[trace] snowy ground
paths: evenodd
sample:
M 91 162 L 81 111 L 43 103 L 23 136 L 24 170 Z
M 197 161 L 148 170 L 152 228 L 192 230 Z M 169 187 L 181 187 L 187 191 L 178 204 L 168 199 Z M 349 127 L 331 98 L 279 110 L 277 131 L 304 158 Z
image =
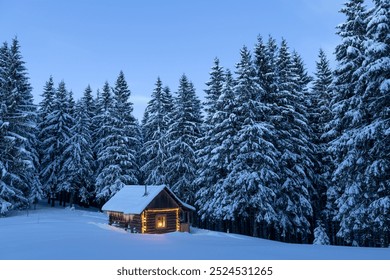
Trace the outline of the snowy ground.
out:
M 49 208 L 44 205 L 39 205 L 36 211 L 29 211 L 28 216 L 26 211 L 15 212 L 4 218 L 0 218 L 0 259 L 17 260 L 48 259 L 63 260 L 72 259 L 76 260 L 87 259 L 95 260 L 106 259 L 211 259 L 267 259 L 274 260 L 347 259 L 377 260 L 381 259 L 390 260 L 390 248 L 385 249 L 373 248 L 359 248 L 328 246 L 287 244 L 239 235 L 208 231 L 195 229 L 191 234 L 179 232 L 161 235 L 151 235 L 131 234 L 119 229 L 107 225 L 107 217 L 101 213 L 92 211 L 63 209 L 59 207 Z

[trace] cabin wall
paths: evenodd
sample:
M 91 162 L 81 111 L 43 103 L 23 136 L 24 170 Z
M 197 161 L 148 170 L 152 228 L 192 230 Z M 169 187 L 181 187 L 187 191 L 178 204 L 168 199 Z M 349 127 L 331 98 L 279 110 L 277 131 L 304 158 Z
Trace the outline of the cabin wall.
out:
M 109 225 L 113 225 L 124 226 L 124 225 L 126 222 L 124 218 L 124 216 L 122 212 L 118 212 L 110 211 L 108 212 L 109 220 Z
M 110 211 L 109 213 L 108 211 L 109 219 L 109 224 L 128 229 L 132 232 L 141 233 L 141 227 L 142 229 L 141 222 L 141 216 L 139 215 L 130 215 L 124 214 L 121 212 L 116 212 Z
M 133 216 L 131 220 L 130 220 L 128 224 L 128 228 L 130 228 L 131 232 L 137 233 L 141 233 L 142 232 L 142 228 L 141 217 L 140 215 L 131 215 Z
M 177 211 L 176 209 L 172 210 L 161 209 L 161 211 L 157 210 L 158 209 L 154 209 L 152 210 L 145 210 L 144 213 L 146 220 L 146 229 L 145 233 L 157 234 L 160 233 L 174 232 L 178 230 Z M 157 222 L 157 216 L 160 215 L 165 215 L 166 219 L 166 227 L 164 228 L 157 228 L 156 224 Z
M 163 190 L 154 198 L 146 208 L 147 209 L 161 209 L 174 208 L 178 208 L 180 207 L 177 203 L 166 190 Z

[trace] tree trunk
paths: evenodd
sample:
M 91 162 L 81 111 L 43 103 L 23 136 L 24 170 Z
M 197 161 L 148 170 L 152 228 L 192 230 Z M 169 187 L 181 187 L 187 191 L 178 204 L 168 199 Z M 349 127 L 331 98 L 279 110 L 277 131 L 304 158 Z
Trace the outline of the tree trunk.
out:
M 253 237 L 259 237 L 258 230 L 258 223 L 256 219 L 256 218 L 253 217 Z
M 55 206 L 55 202 L 54 195 L 52 192 L 50 195 L 51 203 L 51 207 L 54 207 Z

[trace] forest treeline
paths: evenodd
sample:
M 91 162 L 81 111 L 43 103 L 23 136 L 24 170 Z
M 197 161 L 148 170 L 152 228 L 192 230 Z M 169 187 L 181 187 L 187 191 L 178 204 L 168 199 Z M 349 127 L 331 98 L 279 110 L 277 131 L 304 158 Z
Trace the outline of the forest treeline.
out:
M 367 8 L 363 0 L 347 0 L 341 11 L 347 19 L 336 28 L 341 41 L 335 50 L 336 66 L 333 71 L 324 51 L 320 49 L 314 75 L 308 74 L 301 56 L 290 48 L 283 38 L 279 43 L 271 36 L 264 38 L 260 35 L 252 51 L 244 46 L 240 51 L 240 60 L 232 71 L 223 67 L 217 57 L 210 71 L 203 102 L 198 98 L 193 84 L 185 74 L 180 77 L 178 89 L 174 92 L 158 78 L 141 122 L 134 117 L 130 89 L 122 71 L 112 86 L 107 82 L 94 94 L 88 85 L 79 101 L 75 100 L 63 81 L 56 84 L 52 76 L 45 84 L 40 105 L 34 105 L 28 74 L 17 38 L 0 46 L 0 215 L 5 215 L 12 209 L 31 207 L 42 199 L 47 199 L 51 206 L 73 204 L 100 206 L 125 185 L 138 184 L 167 184 L 183 201 L 196 206 L 195 224 L 200 227 L 290 242 L 324 244 L 389 247 L 390 234 L 390 2 L 386 0 L 373 0 L 373 7 Z

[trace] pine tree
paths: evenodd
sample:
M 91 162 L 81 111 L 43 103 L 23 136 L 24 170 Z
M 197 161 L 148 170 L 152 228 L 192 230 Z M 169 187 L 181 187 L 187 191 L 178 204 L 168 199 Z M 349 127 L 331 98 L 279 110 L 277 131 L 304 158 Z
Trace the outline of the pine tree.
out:
M 69 96 L 64 81 L 60 82 L 55 94 L 53 108 L 51 112 L 44 118 L 45 126 L 42 125 L 41 136 L 42 141 L 41 144 L 41 149 L 43 156 L 41 160 L 41 167 L 40 174 L 44 189 L 49 199 L 49 203 L 54 207 L 54 199 L 58 196 L 60 196 L 60 204 L 61 204 L 63 197 L 68 190 L 68 185 L 65 181 L 61 181 L 59 177 L 65 177 L 65 175 L 61 175 L 61 161 L 63 161 L 64 151 L 66 149 L 66 145 L 71 137 L 72 133 L 71 129 L 74 124 L 74 121 L 70 114 Z M 51 91 L 50 81 L 46 84 L 45 91 Z
M 9 200 L 1 208 L 5 209 L 3 213 L 12 207 L 21 207 L 29 205 L 31 202 L 35 203 L 41 196 L 41 187 L 37 172 L 38 156 L 36 148 L 37 142 L 37 136 L 36 123 L 37 119 L 36 108 L 33 102 L 32 89 L 29 83 L 25 63 L 22 59 L 18 40 L 15 37 L 10 47 L 5 43 L 1 49 L 0 54 L 1 79 L 0 86 L 0 98 L 2 105 L 3 138 L 2 140 L 4 149 L 2 156 L 2 183 L 3 187 L 9 190 L 4 192 L 14 197 Z
M 314 230 L 314 239 L 313 244 L 318 245 L 330 245 L 330 241 L 328 236 L 323 225 L 321 221 L 319 221 L 317 226 Z
M 127 184 L 134 184 L 138 182 L 139 171 L 138 160 L 138 156 L 141 146 L 141 133 L 139 127 L 138 122 L 133 115 L 133 105 L 130 101 L 130 97 L 131 93 L 126 82 L 123 72 L 121 71 L 118 77 L 113 91 L 114 107 L 114 115 L 116 119 L 118 129 L 123 130 L 125 138 L 123 139 L 127 144 L 127 151 L 124 153 L 128 153 L 127 158 L 127 163 L 121 162 L 125 165 L 123 170 L 128 177 L 129 175 Z
M 323 134 L 327 132 L 326 128 L 332 119 L 332 115 L 330 103 L 332 99 L 332 83 L 333 77 L 328 60 L 324 51 L 320 49 L 316 66 L 315 76 L 308 100 L 309 120 L 311 128 L 313 132 L 311 140 L 314 146 L 314 169 L 315 175 L 314 182 L 314 187 L 318 195 L 317 200 L 312 200 L 314 208 L 314 219 L 318 218 L 323 220 L 329 232 L 331 232 L 331 237 L 335 235 L 332 220 L 334 213 L 334 208 L 327 204 L 327 194 L 328 188 L 331 184 L 331 173 L 333 169 L 333 160 L 330 153 L 327 150 L 331 140 Z M 333 245 L 336 240 L 332 240 Z
M 173 101 L 172 97 L 169 92 L 169 89 L 164 91 L 160 78 L 157 78 L 156 87 L 153 92 L 152 97 L 145 111 L 145 117 L 143 121 L 142 129 L 145 142 L 143 146 L 142 156 L 145 162 L 141 169 L 141 170 L 145 175 L 145 184 L 155 184 L 153 185 L 164 184 L 167 182 L 165 175 L 167 171 L 164 167 L 164 161 L 168 158 L 167 145 L 167 133 L 169 122 L 169 118 L 166 117 L 173 113 L 169 110 L 172 105 Z
M 97 110 L 97 101 L 94 99 L 90 85 L 88 85 L 85 89 L 82 97 L 80 101 L 84 104 L 85 108 L 85 113 L 86 113 L 90 123 L 89 125 L 89 129 L 92 134 L 96 130 L 96 126 L 99 125 L 93 122 L 93 118 L 98 114 Z M 78 105 L 76 104 L 75 112 L 77 116 L 77 107 Z
M 206 115 L 203 124 L 202 123 L 204 133 L 202 137 L 197 140 L 197 159 L 198 171 L 195 183 L 199 189 L 204 187 L 208 188 L 216 184 L 221 175 L 219 172 L 214 173 L 211 169 L 210 161 L 212 157 L 212 152 L 216 147 L 216 143 L 214 142 L 215 130 L 215 126 L 218 125 L 221 120 L 216 118 L 218 100 L 222 94 L 224 83 L 224 72 L 219 63 L 219 59 L 215 57 L 213 66 L 211 69 L 209 82 L 205 82 L 208 88 L 204 90 L 206 94 L 205 97 L 206 100 L 203 104 Z
M 74 120 L 75 116 L 76 103 L 73 96 L 73 91 L 68 91 L 67 94 L 67 109 L 70 116 L 71 116 Z
M 98 111 L 101 112 L 107 111 L 113 108 L 113 100 L 110 86 L 108 82 L 106 81 L 103 87 L 101 96 L 100 97 L 98 100 Z
M 204 109 L 206 113 L 205 124 L 209 124 L 212 125 L 212 118 L 216 110 L 216 104 L 222 92 L 224 77 L 223 69 L 220 65 L 219 58 L 214 58 L 214 64 L 211 70 L 210 75 L 210 80 L 206 84 L 208 88 L 205 91 L 206 95 L 205 96 L 206 101 L 204 103 Z
M 46 82 L 42 96 L 42 100 L 39 105 L 38 117 L 39 123 L 38 121 L 39 134 L 38 132 L 39 149 L 38 147 L 40 162 L 40 172 L 45 165 L 49 164 L 48 159 L 45 154 L 46 152 L 43 144 L 46 140 L 50 138 L 54 140 L 55 138 L 54 131 L 50 129 L 46 129 L 51 125 L 49 122 L 49 117 L 54 109 L 54 102 L 56 93 L 55 90 L 53 78 L 54 77 L 50 76 L 49 80 Z M 47 185 L 43 182 L 43 189 L 44 193 L 48 198 L 50 204 L 50 193 L 46 192 L 48 191 Z M 41 181 L 44 182 L 43 179 L 41 176 Z
M 367 223 L 366 210 L 363 181 L 359 181 L 356 177 L 359 166 L 356 147 L 355 146 L 356 129 L 360 126 L 359 107 L 361 96 L 356 91 L 359 78 L 359 71 L 364 59 L 364 43 L 366 40 L 367 13 L 363 4 L 363 0 L 349 0 L 341 11 L 347 16 L 346 22 L 338 26 L 338 34 L 342 39 L 342 43 L 336 47 L 336 59 L 338 63 L 335 73 L 335 77 L 333 85 L 335 94 L 332 103 L 332 108 L 333 118 L 329 125 L 330 130 L 323 135 L 332 139 L 332 145 L 328 148 L 335 160 L 335 169 L 332 175 L 333 185 L 328 191 L 328 200 L 332 208 L 336 205 L 337 213 L 334 219 L 339 222 L 340 229 L 336 235 L 341 238 L 346 242 L 350 244 L 354 241 L 361 245 L 364 238 L 363 233 L 370 227 Z
M 233 159 L 231 155 L 231 148 L 233 144 L 233 137 L 237 134 L 236 125 L 236 117 L 233 112 L 236 106 L 237 99 L 235 98 L 234 87 L 235 82 L 231 73 L 228 69 L 224 75 L 225 82 L 221 94 L 217 100 L 215 105 L 216 111 L 212 119 L 212 124 L 209 129 L 205 131 L 208 142 L 210 146 L 205 146 L 204 151 L 198 151 L 198 171 L 195 183 L 198 189 L 196 196 L 196 204 L 199 209 L 198 213 L 203 221 L 221 221 L 228 219 L 222 211 L 222 207 L 224 206 L 225 194 L 222 184 L 228 173 L 228 167 Z
M 96 106 L 95 101 L 92 94 L 92 90 L 89 84 L 84 91 L 84 93 L 82 99 L 83 100 L 81 100 L 85 107 L 85 112 L 86 112 L 89 119 L 92 120 L 92 119 L 96 114 Z
M 202 123 L 203 136 L 197 140 L 197 154 L 196 152 L 198 170 L 194 183 L 199 191 L 196 195 L 196 202 L 200 208 L 199 212 L 203 221 L 209 222 L 215 210 L 216 209 L 207 209 L 207 205 L 209 205 L 210 201 L 214 194 L 216 184 L 225 174 L 216 166 L 221 163 L 217 163 L 213 157 L 215 156 L 214 151 L 222 143 L 217 143 L 216 135 L 216 127 L 223 121 L 217 116 L 221 108 L 218 104 L 223 93 L 225 81 L 225 73 L 219 63 L 219 59 L 215 57 L 213 66 L 211 69 L 209 82 L 206 81 L 207 89 L 205 89 L 206 97 L 205 95 L 206 102 L 204 102 L 204 110 L 206 114 L 203 124 Z
M 311 205 L 313 211 L 309 218 L 309 221 L 311 225 L 310 232 L 314 229 L 314 226 L 317 215 L 321 210 L 321 205 L 318 203 L 320 195 L 320 191 L 316 187 L 315 183 L 316 179 L 315 166 L 314 164 L 316 159 L 315 154 L 316 147 L 313 143 L 313 131 L 310 125 L 309 106 L 307 102 L 310 98 L 310 94 L 308 85 L 313 79 L 307 72 L 305 65 L 301 56 L 295 51 L 292 52 L 292 76 L 295 86 L 294 94 L 296 98 L 295 102 L 293 102 L 295 110 L 298 114 L 294 119 L 297 130 L 296 137 L 296 148 L 302 158 L 297 160 L 305 174 L 305 178 L 303 180 L 308 191 Z M 303 237 L 303 242 L 307 242 L 306 237 Z
M 193 85 L 184 74 L 180 79 L 179 87 L 174 105 L 172 120 L 167 132 L 168 142 L 168 157 L 165 161 L 164 165 L 166 166 L 168 183 L 173 191 L 182 199 L 186 202 L 193 203 L 196 192 L 194 182 L 197 168 L 196 165 L 196 151 L 195 142 L 201 135 L 201 105 L 199 100 L 195 93 Z
M 254 65 L 256 73 L 256 81 L 261 89 L 262 88 L 264 93 L 262 97 L 265 102 L 269 103 L 269 98 L 276 90 L 276 72 L 277 48 L 276 41 L 270 36 L 268 40 L 267 44 L 264 44 L 261 36 L 258 36 L 258 41 L 255 47 L 254 56 Z
M 98 171 L 96 181 L 97 193 L 96 198 L 98 202 L 103 202 L 111 197 L 125 185 L 134 184 L 138 183 L 138 161 L 137 154 L 140 147 L 140 133 L 138 125 L 132 114 L 132 104 L 129 100 L 130 94 L 123 72 L 120 72 L 113 91 L 114 94 L 112 107 L 110 109 L 110 96 L 107 83 L 107 87 L 103 88 L 101 111 L 102 109 L 101 121 L 101 128 L 97 133 L 103 137 L 98 138 L 97 151 Z
M 359 245 L 379 246 L 388 247 L 390 240 L 390 218 L 389 214 L 390 206 L 390 140 L 389 136 L 390 122 L 390 9 L 389 1 L 376 0 L 367 22 L 367 40 L 365 44 L 364 62 L 358 72 L 360 77 L 355 91 L 360 97 L 358 108 L 358 123 L 353 144 L 356 161 L 354 167 L 354 178 L 363 195 L 360 201 L 360 208 L 364 207 L 364 222 L 367 226 L 362 235 Z M 361 217 L 360 209 L 352 209 L 351 216 Z M 356 224 L 355 217 L 351 217 L 354 224 Z
M 3 45 L 0 49 L 0 195 L 0 215 L 5 215 L 8 211 L 12 209 L 14 201 L 18 200 L 18 196 L 22 196 L 22 194 L 18 191 L 15 192 L 13 187 L 9 185 L 6 181 L 9 177 L 7 165 L 5 158 L 9 151 L 12 146 L 12 141 L 7 137 L 7 132 L 9 123 L 4 120 L 5 116 L 6 118 L 7 107 L 5 103 L 5 92 L 6 70 L 8 59 L 9 53 L 8 49 L 8 45 L 5 41 Z
M 264 89 L 258 84 L 257 77 L 254 66 L 252 62 L 250 52 L 244 47 L 241 52 L 241 61 L 237 64 L 235 94 L 237 98 L 238 106 L 234 112 L 240 125 L 235 139 L 236 147 L 232 152 L 233 161 L 229 167 L 230 171 L 225 184 L 233 186 L 233 191 L 231 199 L 235 208 L 232 212 L 236 212 L 242 218 L 249 219 L 253 226 L 253 235 L 257 237 L 257 224 L 261 222 L 262 226 L 268 226 L 275 222 L 276 214 L 274 207 L 275 192 L 278 181 L 278 167 L 277 162 L 278 152 L 275 148 L 274 144 L 275 140 L 275 131 L 273 126 L 268 122 L 267 117 L 270 112 L 270 108 L 263 101 L 265 93 Z
M 59 180 L 62 182 L 66 182 L 67 186 L 66 188 L 70 194 L 70 204 L 72 205 L 75 201 L 79 201 L 83 203 L 88 204 L 93 192 L 93 161 L 92 144 L 90 128 L 90 119 L 87 112 L 88 107 L 84 100 L 78 102 L 76 107 L 75 116 L 75 124 L 72 128 L 72 135 L 67 142 L 64 150 L 61 165 L 61 170 Z
M 312 214 L 312 209 L 309 192 L 312 187 L 310 172 L 311 165 L 309 136 L 310 130 L 307 124 L 307 120 L 304 113 L 302 89 L 299 82 L 302 77 L 299 77 L 298 72 L 292 60 L 286 41 L 283 40 L 279 49 L 277 64 L 277 90 L 273 97 L 273 102 L 278 106 L 271 109 L 273 109 L 270 121 L 274 126 L 277 132 L 275 147 L 277 148 L 281 155 L 278 162 L 280 170 L 280 185 L 277 191 L 276 206 L 278 210 L 278 218 L 279 222 L 278 229 L 281 235 L 284 240 L 306 241 L 310 232 L 310 221 Z
M 4 117 L 6 113 L 6 107 L 2 99 L 1 90 L 0 93 L 0 195 L 0 216 L 5 215 L 8 211 L 12 209 L 14 202 L 23 199 L 23 194 L 18 190 L 8 184 L 7 181 L 9 181 L 10 175 L 8 171 L 7 164 L 5 159 L 12 145 L 12 141 L 7 136 L 8 122 L 4 122 Z M 2 88 L 0 85 L 0 91 Z
M 111 118 L 113 102 L 111 93 L 111 89 L 107 81 L 106 81 L 103 87 L 102 94 L 98 96 L 97 103 L 97 114 L 93 117 L 92 122 L 94 129 L 92 132 L 93 145 L 93 149 L 94 157 L 96 161 L 95 166 L 95 182 L 97 177 L 101 171 L 103 167 L 103 161 L 99 160 L 98 156 L 103 150 L 105 144 L 103 140 L 109 136 L 111 132 L 111 128 L 108 124 L 112 123 Z M 95 193 L 97 192 L 97 188 L 95 188 Z

